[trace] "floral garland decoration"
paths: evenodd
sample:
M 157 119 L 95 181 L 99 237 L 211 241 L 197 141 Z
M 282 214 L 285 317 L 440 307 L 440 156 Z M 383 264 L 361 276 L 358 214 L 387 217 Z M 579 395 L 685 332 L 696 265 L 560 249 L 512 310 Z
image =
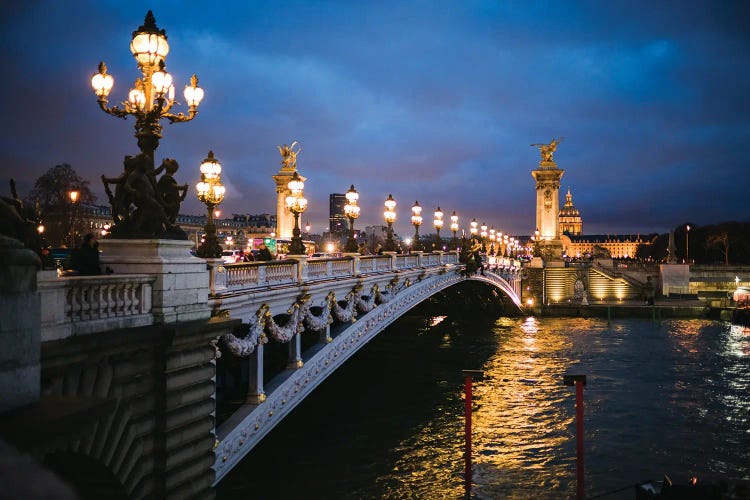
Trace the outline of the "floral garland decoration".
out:
M 360 312 L 366 313 L 371 311 L 376 305 L 376 298 L 379 288 L 377 284 L 374 284 L 369 295 L 360 295 L 357 301 L 357 307 Z
M 268 316 L 270 316 L 269 305 L 263 304 L 254 316 L 250 317 L 248 334 L 242 337 L 238 337 L 230 333 L 223 335 L 222 339 L 232 354 L 239 357 L 246 357 L 253 353 L 258 344 L 264 344 L 268 342 L 268 338 L 263 332 Z
M 331 290 L 323 301 L 321 306 L 322 310 L 319 315 L 312 314 L 311 305 L 309 301 L 309 294 L 302 304 L 302 312 L 304 316 L 303 322 L 307 328 L 313 331 L 319 331 L 324 329 L 332 322 L 331 309 L 331 305 L 335 298 L 335 294 Z
M 290 316 L 284 326 L 278 325 L 269 312 L 266 324 L 266 329 L 273 338 L 283 343 L 289 342 L 295 334 L 303 333 L 304 327 L 302 323 L 302 316 L 301 307 L 299 302 L 296 302 L 288 309 L 287 314 Z
M 360 295 L 362 286 L 361 285 L 357 285 L 345 296 L 346 306 L 342 308 L 339 302 L 334 300 L 332 311 L 333 315 L 338 321 L 343 322 L 351 321 L 352 322 L 356 321 L 356 307 L 355 307 Z

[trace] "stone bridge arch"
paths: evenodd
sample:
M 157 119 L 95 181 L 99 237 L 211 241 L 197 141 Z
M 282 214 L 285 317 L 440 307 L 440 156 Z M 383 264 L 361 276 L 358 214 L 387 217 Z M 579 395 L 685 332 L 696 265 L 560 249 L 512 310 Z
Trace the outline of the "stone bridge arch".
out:
M 447 270 L 443 269 L 428 274 L 423 270 L 402 274 L 395 283 L 392 277 L 382 289 L 388 289 L 388 297 L 381 293 L 381 300 L 376 304 L 373 290 L 381 283 L 369 282 L 362 293 L 368 300 L 363 314 L 326 343 L 321 344 L 295 366 L 290 355 L 290 368 L 269 382 L 266 391 L 262 390 L 255 404 L 245 405 L 217 428 L 218 445 L 214 467 L 216 472 L 216 482 L 220 481 L 252 448 L 321 383 L 348 359 L 369 341 L 397 319 L 431 296 L 465 280 L 479 281 L 499 289 L 520 310 L 520 273 L 518 269 L 500 272 L 486 271 L 484 275 L 463 276 L 460 265 Z M 250 363 L 256 371 L 255 376 L 262 380 L 262 355 L 263 337 L 268 329 L 263 329 L 258 321 L 261 316 L 273 313 L 259 310 L 249 316 L 251 327 L 247 338 L 234 340 L 255 343 L 254 348 L 245 343 L 245 355 L 256 360 Z M 290 316 L 295 315 L 293 303 L 287 310 Z M 290 338 L 289 342 L 299 342 L 299 334 Z M 298 314 L 296 321 L 303 321 Z M 349 300 L 356 300 L 351 294 Z M 318 299 L 322 294 L 318 291 Z

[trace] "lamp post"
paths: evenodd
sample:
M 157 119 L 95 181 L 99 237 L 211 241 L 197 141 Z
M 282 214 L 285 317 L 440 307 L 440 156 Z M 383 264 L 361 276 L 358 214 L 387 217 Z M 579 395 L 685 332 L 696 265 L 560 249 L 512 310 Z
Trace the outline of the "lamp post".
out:
M 453 239 L 452 243 L 455 249 L 459 248 L 458 247 L 457 232 L 459 228 L 458 217 L 454 210 L 451 216 L 451 223 L 450 227 L 453 234 Z
M 433 223 L 436 230 L 436 240 L 435 245 L 438 250 L 442 250 L 442 244 L 440 236 L 440 231 L 443 226 L 443 215 L 444 215 L 439 206 L 438 206 L 436 211 L 434 213 L 434 219 Z
M 396 203 L 391 194 L 390 193 L 384 204 L 385 206 L 384 219 L 387 224 L 387 237 L 383 250 L 391 252 L 396 251 L 396 245 L 393 236 L 393 230 L 392 226 L 397 217 L 395 211 Z
M 486 239 L 488 234 L 487 231 L 488 227 L 484 221 L 480 227 L 481 231 L 480 232 L 482 247 L 481 245 L 481 250 L 482 254 L 487 252 L 486 245 Z
M 360 208 L 358 205 L 359 194 L 358 193 L 352 184 L 349 190 L 345 195 L 347 202 L 344 207 L 345 216 L 349 219 L 349 231 L 347 241 L 345 247 L 345 252 L 350 253 L 358 253 L 358 246 L 354 237 L 354 222 L 359 216 L 360 212 Z
M 489 230 L 489 239 L 491 244 L 490 249 L 490 255 L 495 255 L 495 250 L 494 243 L 496 240 L 496 231 L 493 225 Z
M 70 236 L 70 246 L 74 248 L 77 246 L 78 236 L 79 215 L 78 202 L 81 193 L 77 190 L 72 190 L 68 193 L 70 199 L 73 206 L 73 210 L 71 227 Z
M 419 239 L 419 227 L 422 223 L 423 219 L 421 215 L 422 209 L 417 200 L 412 207 L 412 213 L 411 222 L 415 229 L 415 234 L 413 243 L 412 247 L 414 251 L 419 251 L 423 249 L 423 247 Z
M 206 205 L 207 209 L 207 222 L 204 228 L 205 236 L 201 244 L 197 249 L 197 255 L 204 258 L 217 258 L 221 256 L 222 249 L 218 242 L 214 220 L 214 215 L 219 212 L 213 209 L 223 201 L 225 194 L 225 188 L 221 182 L 221 165 L 214 156 L 213 151 L 209 151 L 208 155 L 200 165 L 201 179 L 196 185 L 197 196 L 200 201 Z
M 541 257 L 540 236 L 540 230 L 536 229 L 532 238 L 533 244 L 533 256 L 536 257 Z
M 289 249 L 290 255 L 305 255 L 305 247 L 300 236 L 299 219 L 300 214 L 306 210 L 307 204 L 307 199 L 303 197 L 304 184 L 296 170 L 288 184 L 288 188 L 291 194 L 286 197 L 286 206 L 294 216 L 294 225 L 291 242 Z
M 94 74 L 91 81 L 100 108 L 105 112 L 116 117 L 125 118 L 129 115 L 135 116 L 135 135 L 141 152 L 149 156 L 153 169 L 154 153 L 158 146 L 162 130 L 160 119 L 165 118 L 172 123 L 186 122 L 191 120 L 197 115 L 197 108 L 204 95 L 203 90 L 199 87 L 196 75 L 191 76 L 190 84 L 184 88 L 184 95 L 188 108 L 188 114 L 181 113 L 175 114 L 169 112 L 175 103 L 173 77 L 165 71 L 165 61 L 169 48 L 165 31 L 157 27 L 153 14 L 149 10 L 142 25 L 133 34 L 130 46 L 131 51 L 136 60 L 141 74 L 128 94 L 128 99 L 122 103 L 122 108 L 117 106 L 109 107 L 107 98 L 113 87 L 114 79 L 108 72 L 104 61 L 99 64 L 98 73 Z
M 478 227 L 477 229 L 478 224 L 475 217 L 474 217 L 470 223 L 470 234 L 472 239 L 476 238 L 478 231 Z
M 689 232 L 691 228 L 691 226 L 686 224 L 686 264 L 689 264 Z
M 310 233 L 311 227 L 309 220 L 306 223 L 305 227 L 305 231 L 308 236 L 308 238 Z

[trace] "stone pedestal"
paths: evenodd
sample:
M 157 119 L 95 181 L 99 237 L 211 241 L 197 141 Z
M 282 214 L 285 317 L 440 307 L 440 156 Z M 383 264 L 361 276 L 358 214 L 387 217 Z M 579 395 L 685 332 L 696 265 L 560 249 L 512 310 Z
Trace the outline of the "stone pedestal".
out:
M 306 281 L 308 277 L 307 261 L 309 256 L 305 254 L 287 254 L 286 259 L 290 260 L 294 260 L 298 262 L 297 271 L 297 278 L 299 283 L 302 283 Z
M 24 248 L 19 241 L 0 235 L 0 347 L 0 413 L 29 404 L 39 399 L 40 389 L 40 300 L 37 291 L 36 273 L 41 264 L 39 259 L 33 251 Z
M 690 266 L 686 264 L 661 264 L 660 268 L 662 288 L 662 294 L 666 296 L 675 295 L 689 295 L 690 271 Z
M 152 291 L 152 311 L 155 323 L 168 323 L 206 319 L 210 317 L 210 310 L 208 304 L 209 282 L 209 273 L 205 260 L 191 255 L 192 242 L 180 240 L 122 239 L 102 239 L 99 243 L 101 254 L 101 262 L 104 268 L 108 267 L 118 274 L 147 274 L 156 276 Z

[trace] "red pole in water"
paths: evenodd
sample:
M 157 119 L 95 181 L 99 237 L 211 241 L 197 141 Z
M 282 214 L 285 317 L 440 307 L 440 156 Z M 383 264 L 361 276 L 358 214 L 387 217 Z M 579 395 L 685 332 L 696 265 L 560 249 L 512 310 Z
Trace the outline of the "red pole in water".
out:
M 465 399 L 465 451 L 464 455 L 465 461 L 465 494 L 466 498 L 470 498 L 471 494 L 472 474 L 472 444 L 471 440 L 472 428 L 472 382 L 474 377 L 480 378 L 483 376 L 483 372 L 479 370 L 462 370 L 465 379 L 464 383 Z
M 581 500 L 585 499 L 584 488 L 584 419 L 583 387 L 586 385 L 586 375 L 564 375 L 564 385 L 569 386 L 576 385 L 576 423 L 577 457 L 577 492 L 576 499 Z

